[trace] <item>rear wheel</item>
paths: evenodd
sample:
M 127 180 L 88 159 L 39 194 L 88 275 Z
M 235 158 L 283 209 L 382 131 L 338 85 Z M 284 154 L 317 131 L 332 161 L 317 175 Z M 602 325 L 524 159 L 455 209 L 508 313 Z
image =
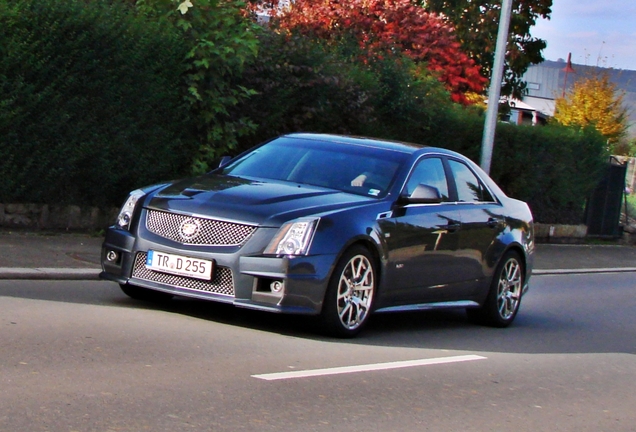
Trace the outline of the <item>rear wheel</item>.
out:
M 321 317 L 324 328 L 329 334 L 340 337 L 352 337 L 358 334 L 367 322 L 370 314 L 376 290 L 376 272 L 373 258 L 366 248 L 359 246 L 355 246 L 347 251 L 338 263 L 332 276 L 325 297 Z
M 468 317 L 475 322 L 496 327 L 507 327 L 513 322 L 519 309 L 524 281 L 524 269 L 522 261 L 518 253 L 512 251 L 505 254 L 498 266 L 493 277 L 489 293 L 484 304 L 481 308 L 467 309 Z
M 159 291 L 152 290 L 127 284 L 120 284 L 121 289 L 125 294 L 134 299 L 138 300 L 154 302 L 163 302 L 168 301 L 172 299 L 173 295 Z

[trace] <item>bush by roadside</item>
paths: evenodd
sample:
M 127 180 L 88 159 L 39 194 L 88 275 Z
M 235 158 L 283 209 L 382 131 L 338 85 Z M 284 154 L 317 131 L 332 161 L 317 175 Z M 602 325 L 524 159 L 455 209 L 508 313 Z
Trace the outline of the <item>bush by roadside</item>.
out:
M 240 80 L 243 85 L 256 90 L 257 94 L 236 108 L 258 125 L 257 133 L 239 140 L 241 150 L 283 133 L 302 131 L 340 133 L 385 138 L 448 148 L 462 153 L 479 162 L 481 152 L 484 118 L 479 108 L 466 108 L 452 103 L 442 86 L 433 76 L 414 73 L 416 66 L 407 59 L 389 56 L 383 61 L 359 63 L 356 49 L 344 41 L 334 49 L 306 36 L 282 36 L 272 32 L 261 34 L 259 56 L 247 67 Z M 605 141 L 592 127 L 583 130 L 553 125 L 542 127 L 519 126 L 500 123 L 497 129 L 491 175 L 509 195 L 529 202 L 537 220 L 546 223 L 580 224 L 583 220 L 586 200 L 598 180 L 607 160 Z
M 328 47 L 307 36 L 284 37 L 268 30 L 245 26 L 237 12 L 240 3 L 205 0 L 181 16 L 172 0 L 138 1 L 135 6 L 117 1 L 0 0 L 0 173 L 6 181 L 0 184 L 0 203 L 75 204 L 106 207 L 119 205 L 129 189 L 211 168 L 213 158 L 242 150 L 279 134 L 296 131 L 327 132 L 380 137 L 454 149 L 479 162 L 483 122 L 481 110 L 453 105 L 437 78 L 395 52 L 370 62 L 361 61 L 355 46 L 344 41 Z M 586 199 L 606 161 L 605 141 L 593 131 L 553 126 L 523 127 L 500 124 L 497 131 L 491 175 L 509 195 L 529 202 L 537 221 L 547 223 L 580 223 Z M 234 8 L 215 15 L 218 7 Z
M 44 0 L 16 1 L 0 0 L 0 173 L 5 180 L 0 183 L 0 202 L 66 203 L 103 206 L 122 200 L 129 189 L 170 176 L 185 174 L 189 167 L 191 154 L 196 147 L 191 120 L 184 109 L 179 76 L 186 51 L 173 28 L 132 14 L 129 7 L 119 2 L 100 2 Z
M 244 72 L 237 80 L 240 85 L 254 90 L 256 94 L 236 106 L 236 115 L 246 115 L 257 127 L 256 132 L 239 140 L 241 151 L 262 141 L 285 133 L 303 131 L 358 135 L 416 142 L 420 142 L 451 109 L 453 105 L 442 83 L 429 73 L 418 74 L 416 65 L 410 59 L 388 53 L 383 59 L 365 59 L 355 42 L 344 39 L 338 44 L 327 45 L 322 39 L 296 34 L 280 34 L 266 29 L 259 34 L 259 55 L 247 65 Z
M 499 125 L 493 157 L 492 177 L 503 186 L 509 195 L 527 201 L 532 209 L 536 221 L 554 224 L 579 224 L 585 222 L 585 205 L 592 191 L 598 183 L 609 161 L 605 140 L 594 128 L 580 130 L 553 125 L 542 127 Z

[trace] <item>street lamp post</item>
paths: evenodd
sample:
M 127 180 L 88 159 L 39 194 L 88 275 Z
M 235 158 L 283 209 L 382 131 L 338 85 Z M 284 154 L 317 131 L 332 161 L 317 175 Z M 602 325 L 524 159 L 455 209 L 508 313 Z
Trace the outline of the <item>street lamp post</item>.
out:
M 565 74 L 563 90 L 562 94 L 562 98 L 565 98 L 567 86 L 568 78 L 568 74 L 571 73 L 576 73 L 572 66 L 571 59 L 571 53 L 569 53 L 567 62 L 566 66 L 563 70 Z
M 489 91 L 488 103 L 482 143 L 481 166 L 486 173 L 490 172 L 496 126 L 503 74 L 504 64 L 507 46 L 508 35 L 512 6 L 512 0 L 503 0 L 498 29 L 498 33 Z

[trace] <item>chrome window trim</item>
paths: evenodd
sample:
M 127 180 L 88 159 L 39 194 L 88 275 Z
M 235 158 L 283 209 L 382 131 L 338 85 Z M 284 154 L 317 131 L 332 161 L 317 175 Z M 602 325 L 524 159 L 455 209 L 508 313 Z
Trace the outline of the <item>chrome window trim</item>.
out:
M 432 157 L 436 157 L 441 158 L 449 156 L 440 152 L 431 152 L 433 153 L 428 153 L 421 155 L 412 163 L 403 183 L 399 190 L 400 195 L 405 188 L 416 165 L 423 159 Z M 443 201 L 442 203 L 448 204 L 454 201 Z M 432 203 L 430 204 L 423 204 L 425 205 L 438 204 L 436 203 Z M 407 208 L 410 204 L 406 206 Z M 421 203 L 417 205 L 422 205 Z
M 441 152 L 430 152 L 419 156 L 412 164 L 401 187 L 400 186 L 399 193 L 400 193 L 404 190 L 415 167 L 422 159 L 434 157 L 442 159 L 452 160 L 456 162 L 464 164 L 470 171 L 477 178 L 488 193 L 493 197 L 493 201 L 474 201 L 470 202 L 462 201 L 443 201 L 439 203 L 416 204 L 419 206 L 423 205 L 456 204 L 471 204 L 475 205 L 490 204 L 495 204 L 502 205 L 502 203 L 498 196 L 490 189 L 485 181 L 474 171 L 470 165 L 466 163 L 461 159 L 455 156 Z M 404 207 L 409 207 L 415 204 L 414 204 L 410 204 Z
M 484 180 L 473 170 L 471 166 L 460 159 L 452 156 L 453 155 L 448 155 L 447 158 L 456 162 L 461 163 L 467 167 L 480 182 L 482 187 L 484 187 L 487 192 L 493 197 L 494 201 L 474 201 L 470 202 L 464 201 L 457 201 L 458 203 L 467 204 L 485 204 L 492 203 L 501 204 L 497 196 L 492 191 L 488 186 Z

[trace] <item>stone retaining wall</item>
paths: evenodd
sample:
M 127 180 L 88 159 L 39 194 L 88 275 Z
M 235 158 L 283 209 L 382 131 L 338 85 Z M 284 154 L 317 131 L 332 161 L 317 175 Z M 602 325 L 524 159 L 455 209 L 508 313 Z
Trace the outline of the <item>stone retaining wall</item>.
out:
M 0 227 L 6 228 L 44 230 L 48 229 L 57 230 L 80 230 L 84 231 L 99 230 L 111 225 L 117 216 L 119 209 L 115 208 L 107 209 L 102 209 L 95 207 L 84 207 L 72 205 L 63 206 L 59 205 L 37 204 L 0 204 Z
M 569 225 L 545 224 L 535 223 L 535 237 L 537 241 L 546 242 L 555 241 L 553 242 L 568 243 L 574 243 L 581 242 L 587 235 L 587 226 L 582 224 L 578 225 Z

